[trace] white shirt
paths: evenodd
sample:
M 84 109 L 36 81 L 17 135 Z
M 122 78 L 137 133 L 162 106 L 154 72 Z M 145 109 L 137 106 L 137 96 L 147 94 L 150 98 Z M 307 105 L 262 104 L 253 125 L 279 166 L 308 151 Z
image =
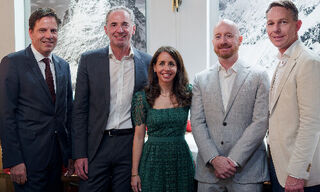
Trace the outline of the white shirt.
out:
M 238 62 L 237 60 L 227 71 L 219 62 L 219 68 L 218 66 L 220 85 L 221 91 L 223 103 L 224 108 L 226 111 L 229 100 L 231 92 L 231 90 L 232 90 L 236 75 L 237 75 L 237 68 Z
M 32 44 L 31 46 L 31 49 L 37 62 L 41 72 L 44 78 L 45 79 L 46 79 L 45 74 L 45 63 L 41 60 L 47 57 L 45 57 L 34 48 Z M 54 85 L 55 92 L 56 90 L 56 82 L 55 69 L 54 64 L 52 58 L 52 53 L 50 53 L 50 54 L 47 58 L 51 59 L 50 60 L 50 68 L 52 73 Z
M 292 54 L 293 49 L 298 43 L 298 41 L 296 41 L 282 54 L 279 52 L 277 56 L 277 57 L 279 61 L 275 72 L 274 79 L 272 83 L 271 92 L 271 100 L 269 101 L 274 101 L 275 97 L 276 91 L 280 83 L 280 81 L 286 69 L 287 63 Z
M 236 61 L 228 70 L 224 70 L 226 69 L 219 63 L 218 62 L 219 67 L 218 68 L 220 84 L 221 91 L 223 104 L 223 105 L 226 112 L 230 96 L 233 86 L 237 74 L 238 68 L 238 61 Z M 228 157 L 238 168 L 239 164 L 229 157 Z M 213 158 L 209 161 L 211 162 L 214 158 Z
M 282 54 L 279 52 L 277 56 L 279 62 L 276 69 L 275 73 L 274 78 L 271 89 L 271 100 L 272 102 L 275 98 L 275 94 L 278 87 L 281 79 L 284 73 L 286 68 L 289 65 L 286 65 L 292 54 L 294 47 L 300 42 L 297 40 Z M 295 177 L 297 176 L 289 175 L 292 177 L 297 179 L 301 179 L 297 177 Z M 267 137 L 267 142 L 269 145 L 269 137 Z
M 134 77 L 135 72 L 134 67 L 134 59 L 133 57 L 134 55 L 132 47 L 128 56 L 123 57 L 121 61 L 117 60 L 114 55 L 110 46 L 109 47 L 109 59 L 110 81 L 110 111 L 107 125 L 105 130 L 118 129 L 125 129 L 132 128 L 131 115 L 131 103 L 133 94 L 135 75 Z

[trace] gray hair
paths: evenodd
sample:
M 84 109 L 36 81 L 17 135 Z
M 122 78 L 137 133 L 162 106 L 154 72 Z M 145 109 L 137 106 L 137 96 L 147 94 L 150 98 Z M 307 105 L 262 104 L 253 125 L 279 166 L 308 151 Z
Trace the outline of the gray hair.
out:
M 130 9 L 124 6 L 115 6 L 110 9 L 108 11 L 106 15 L 106 25 L 108 22 L 108 18 L 111 13 L 119 10 L 123 10 L 127 12 L 129 15 L 131 21 L 134 26 L 135 21 L 135 17 L 133 11 Z

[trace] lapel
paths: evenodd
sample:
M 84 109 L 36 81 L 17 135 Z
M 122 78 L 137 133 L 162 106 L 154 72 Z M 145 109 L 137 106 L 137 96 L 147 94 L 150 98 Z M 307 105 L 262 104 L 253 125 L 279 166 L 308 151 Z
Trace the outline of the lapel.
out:
M 26 62 L 29 66 L 35 77 L 39 82 L 40 86 L 49 100 L 53 105 L 52 97 L 49 90 L 48 86 L 42 74 L 37 62 L 31 49 L 31 45 L 29 45 L 26 49 L 26 55 L 28 59 L 27 58 Z
M 300 44 L 297 44 L 294 50 L 292 55 L 289 59 L 286 65 L 285 71 L 283 73 L 280 80 L 279 85 L 276 89 L 275 92 L 275 97 L 273 101 L 270 101 L 270 106 L 269 110 L 270 114 L 271 114 L 277 102 L 285 84 L 286 84 L 286 82 L 293 69 L 297 63 L 297 59 L 298 61 L 300 54 L 301 56 L 302 48 Z M 272 95 L 269 95 L 269 99 L 270 97 Z M 274 77 L 273 78 L 274 80 Z
M 96 62 L 99 67 L 96 68 L 97 71 L 96 72 L 97 76 L 95 76 L 99 79 L 98 82 L 102 84 L 102 86 L 105 90 L 105 100 L 107 103 L 107 107 L 109 106 L 110 98 L 110 78 L 109 59 L 109 46 L 106 46 L 108 47 L 99 50 L 99 53 L 97 58 L 97 62 Z
M 277 68 L 279 66 L 276 66 L 276 68 L 273 74 L 273 77 L 272 78 L 270 87 L 269 92 L 269 113 L 271 111 L 272 105 L 272 100 L 271 102 L 273 87 L 275 79 L 276 72 Z M 278 64 L 277 65 L 280 64 L 279 63 L 278 61 Z
M 219 73 L 218 68 L 220 64 L 218 63 L 211 69 L 213 73 L 212 78 L 209 82 L 210 82 L 208 88 L 209 88 L 208 91 L 212 91 L 213 93 L 213 100 L 214 98 L 217 102 L 219 108 L 220 108 L 224 115 L 225 115 L 225 110 L 223 104 L 221 89 L 220 84 Z M 211 84 L 211 88 L 210 86 Z
M 238 69 L 237 74 L 235 78 L 234 82 L 230 95 L 226 111 L 224 119 L 225 119 L 231 108 L 238 93 L 240 89 L 244 83 L 249 73 L 248 67 L 244 66 L 244 64 L 240 59 L 236 62 L 238 62 L 237 67 L 238 65 Z
M 134 91 L 133 93 L 137 92 L 139 88 L 139 85 L 143 85 L 145 79 L 144 78 L 142 74 L 144 73 L 143 62 L 141 61 L 141 57 L 138 51 L 134 48 L 133 47 L 134 57 L 134 66 L 135 70 L 134 71 L 134 79 L 135 77 L 134 82 L 135 80 L 134 87 Z M 139 73 L 140 75 L 138 78 Z
M 63 79 L 63 75 L 64 75 L 63 71 L 62 64 L 58 58 L 53 54 L 52 57 L 55 69 L 56 83 L 55 81 L 56 85 L 56 96 L 55 109 L 57 109 L 57 103 L 59 102 L 60 98 L 59 96 L 61 91 L 62 86 L 64 82 L 62 82 L 67 80 L 65 79 Z

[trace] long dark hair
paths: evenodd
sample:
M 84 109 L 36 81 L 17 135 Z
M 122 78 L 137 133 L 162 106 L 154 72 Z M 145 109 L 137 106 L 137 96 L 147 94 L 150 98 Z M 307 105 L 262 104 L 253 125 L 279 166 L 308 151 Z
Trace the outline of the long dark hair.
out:
M 165 52 L 169 54 L 175 61 L 177 65 L 177 72 L 175 78 L 174 76 L 172 91 L 173 94 L 176 98 L 179 107 L 189 106 L 191 103 L 192 94 L 191 89 L 189 86 L 189 82 L 187 73 L 184 66 L 183 60 L 180 54 L 175 48 L 168 46 L 162 46 L 154 54 L 150 63 L 148 77 L 148 81 L 149 81 L 147 86 L 145 89 L 147 100 L 151 107 L 152 106 L 153 106 L 156 98 L 159 97 L 160 93 L 160 88 L 158 79 L 157 75 L 154 71 L 153 69 L 158 59 L 158 56 L 163 52 Z

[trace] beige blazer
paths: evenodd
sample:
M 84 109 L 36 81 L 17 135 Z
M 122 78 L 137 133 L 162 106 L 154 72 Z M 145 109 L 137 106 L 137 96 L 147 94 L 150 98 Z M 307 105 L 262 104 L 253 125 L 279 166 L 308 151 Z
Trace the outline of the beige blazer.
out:
M 319 57 L 312 53 L 299 42 L 293 49 L 292 54 L 286 65 L 287 65 L 276 91 L 276 95 L 274 100 L 270 100 L 269 111 L 269 143 L 272 157 L 277 177 L 280 184 L 284 187 L 288 174 L 306 180 L 306 186 L 311 186 L 320 184 L 320 98 L 320 61 Z

